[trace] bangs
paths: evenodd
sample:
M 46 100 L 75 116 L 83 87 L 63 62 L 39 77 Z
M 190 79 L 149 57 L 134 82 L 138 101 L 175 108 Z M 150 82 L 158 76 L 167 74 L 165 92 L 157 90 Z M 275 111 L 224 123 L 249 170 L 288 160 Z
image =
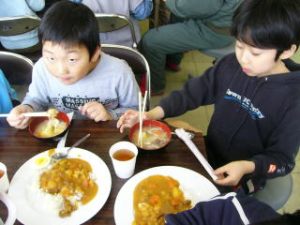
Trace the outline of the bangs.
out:
M 233 17 L 231 33 L 236 39 L 251 46 L 263 49 L 275 49 L 280 52 L 289 49 L 294 43 L 297 47 L 299 44 L 299 32 L 300 18 L 297 9 L 298 5 L 292 1 L 284 4 L 279 0 L 265 1 L 257 0 L 245 0 L 236 11 Z

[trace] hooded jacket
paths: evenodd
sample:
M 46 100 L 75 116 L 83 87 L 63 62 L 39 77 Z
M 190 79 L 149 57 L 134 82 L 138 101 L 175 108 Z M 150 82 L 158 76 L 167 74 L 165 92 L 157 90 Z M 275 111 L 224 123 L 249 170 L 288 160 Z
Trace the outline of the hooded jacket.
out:
M 246 196 L 242 191 L 237 194 L 232 192 L 222 196 L 217 196 L 208 201 L 204 201 L 199 203 L 193 208 L 189 210 L 180 213 L 167 215 L 165 218 L 167 225 L 235 225 L 241 225 L 252 224 L 264 221 L 275 219 L 280 216 L 272 208 L 264 203 L 259 201 L 252 197 Z
M 264 185 L 266 179 L 284 175 L 290 172 L 294 168 L 295 162 L 294 160 L 299 148 L 300 136 L 300 66 L 289 60 L 284 62 L 287 67 L 290 71 L 289 73 L 279 74 L 261 77 L 251 77 L 246 75 L 242 70 L 234 54 L 230 54 L 222 59 L 213 67 L 207 70 L 202 76 L 189 80 L 180 91 L 175 91 L 168 97 L 162 100 L 160 104 L 165 113 L 165 117 L 172 117 L 177 116 L 203 105 L 214 104 L 215 108 L 208 128 L 206 141 L 208 158 L 211 164 L 216 168 L 235 160 L 252 160 L 255 164 L 255 171 L 250 176 L 256 188 Z

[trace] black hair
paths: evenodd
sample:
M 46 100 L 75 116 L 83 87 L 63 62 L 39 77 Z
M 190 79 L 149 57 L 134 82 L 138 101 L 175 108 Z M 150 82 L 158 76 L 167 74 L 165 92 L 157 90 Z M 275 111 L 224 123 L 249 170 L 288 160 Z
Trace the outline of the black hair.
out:
M 257 225 L 298 225 L 300 220 L 300 210 L 298 210 L 291 214 L 290 213 L 286 213 L 277 218 L 272 220 L 259 223 L 254 224 Z
M 99 31 L 98 24 L 94 14 L 88 7 L 82 4 L 74 3 L 70 1 L 61 1 L 52 5 L 46 12 L 41 21 L 39 28 L 39 38 L 42 43 L 46 41 L 50 41 L 55 43 L 62 44 L 68 46 L 72 45 L 81 44 L 85 46 L 88 50 L 90 57 L 90 59 L 99 45 L 100 47 Z
M 279 56 L 286 50 L 290 49 L 293 44 L 298 48 L 300 41 L 300 0 L 243 0 L 242 2 L 235 12 L 233 17 L 233 21 L 231 29 L 231 34 L 238 40 L 255 47 L 263 49 L 277 49 L 275 60 L 278 60 Z

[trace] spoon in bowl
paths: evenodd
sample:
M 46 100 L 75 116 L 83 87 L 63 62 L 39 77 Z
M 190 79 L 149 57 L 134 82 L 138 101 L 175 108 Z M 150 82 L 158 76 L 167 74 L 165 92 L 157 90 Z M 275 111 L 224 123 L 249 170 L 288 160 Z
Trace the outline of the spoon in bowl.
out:
M 58 160 L 62 160 L 60 159 L 66 158 L 70 150 L 79 145 L 83 142 L 89 137 L 90 137 L 90 133 L 81 138 L 77 141 L 70 147 L 62 151 L 57 152 L 55 153 L 51 156 L 51 160 L 57 161 Z

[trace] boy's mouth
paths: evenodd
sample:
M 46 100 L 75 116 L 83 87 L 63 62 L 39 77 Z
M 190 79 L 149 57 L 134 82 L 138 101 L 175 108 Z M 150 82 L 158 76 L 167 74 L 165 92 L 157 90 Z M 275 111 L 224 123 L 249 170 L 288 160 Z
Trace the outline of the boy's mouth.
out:
M 59 78 L 63 83 L 67 83 L 71 81 L 73 79 L 69 77 L 61 77 Z
M 244 68 L 243 66 L 242 71 L 247 74 L 250 73 L 250 69 L 246 68 Z

